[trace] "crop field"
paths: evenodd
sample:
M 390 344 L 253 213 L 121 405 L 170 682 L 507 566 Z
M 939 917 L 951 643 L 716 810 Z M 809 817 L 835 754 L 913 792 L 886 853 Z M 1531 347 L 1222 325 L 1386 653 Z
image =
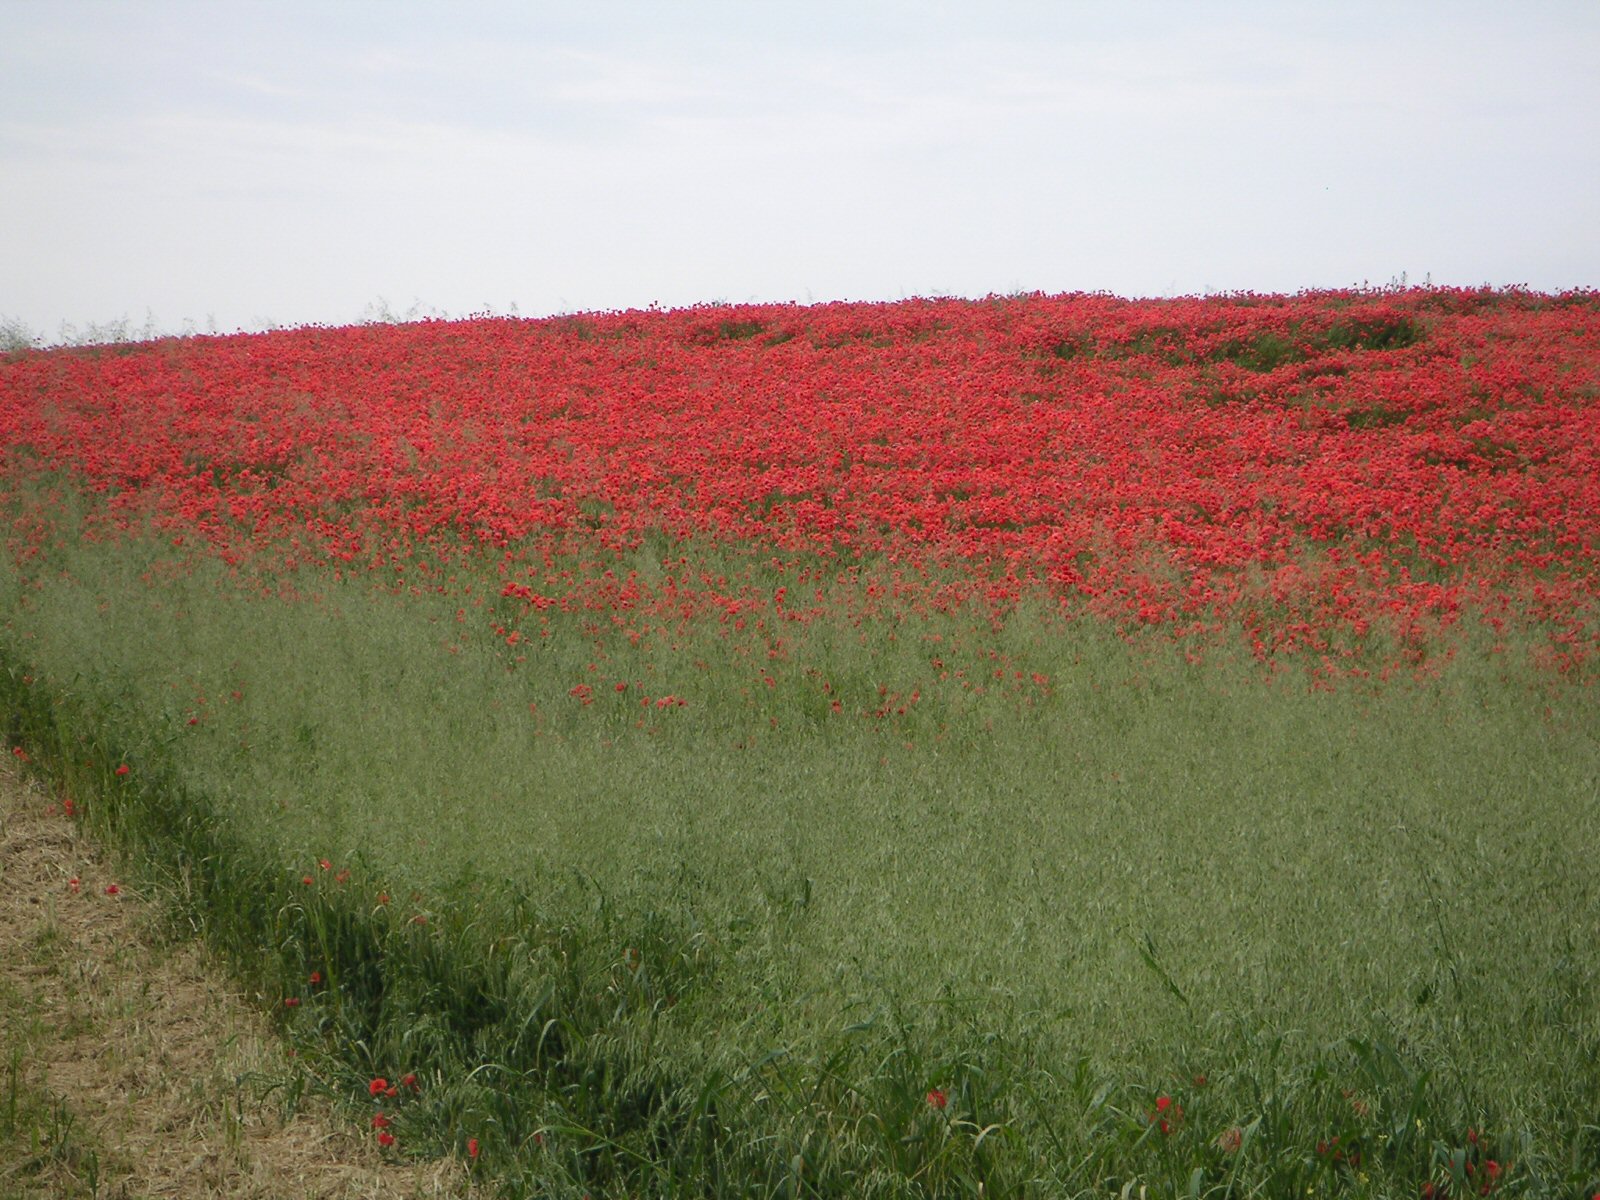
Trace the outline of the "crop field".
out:
M 328 328 L 15 352 L 0 358 L 0 698 L 9 752 L 227 958 L 313 1074 L 393 1158 L 453 1156 L 487 1189 L 528 1196 L 1596 1196 L 1600 1176 L 1600 295 L 1393 289 L 1155 301 L 1079 295 L 810 306 L 766 305 Z

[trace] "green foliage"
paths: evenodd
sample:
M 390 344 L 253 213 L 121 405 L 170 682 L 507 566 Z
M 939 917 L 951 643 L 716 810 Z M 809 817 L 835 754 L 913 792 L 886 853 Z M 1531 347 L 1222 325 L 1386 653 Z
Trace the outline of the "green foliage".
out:
M 470 1137 L 511 1194 L 880 1196 L 1140 1194 L 1406 1194 L 1505 1161 L 1507 1194 L 1590 1194 L 1600 1177 L 1600 1145 L 1576 1116 L 1600 1104 L 1595 784 L 1600 772 L 1594 692 L 1552 684 L 1464 639 L 1452 664 L 1430 677 L 1324 691 L 1215 644 L 1206 664 L 1026 605 L 998 624 L 975 612 L 908 614 L 855 605 L 856 617 L 678 622 L 640 616 L 623 630 L 555 609 L 523 621 L 516 646 L 491 629 L 521 615 L 490 578 L 418 595 L 307 574 L 266 596 L 239 578 L 132 543 L 62 546 L 45 570 L 0 572 L 0 700 L 8 736 L 72 793 L 88 826 L 131 855 L 273 1004 L 304 1057 L 370 1114 L 369 1079 L 417 1077 L 387 1108 L 409 1153 L 463 1152 Z M 752 593 L 794 580 L 748 572 Z
M 11 354 L 37 348 L 40 340 L 22 320 L 7 316 L 0 316 L 0 354 Z
M 1250 340 L 1228 343 L 1217 351 L 1214 356 L 1217 360 L 1234 362 L 1247 369 L 1260 373 L 1270 372 L 1287 363 L 1302 361 L 1306 357 L 1305 352 L 1288 338 L 1272 332 L 1265 332 Z
M 1227 363 L 1261 374 L 1330 354 L 1404 349 L 1424 341 L 1428 331 L 1416 317 L 1391 312 L 1382 305 L 1363 305 L 1353 313 L 1323 326 L 1297 321 L 1219 340 L 1214 333 L 1171 325 L 1145 325 L 1129 329 L 1117 336 L 1097 340 L 1092 334 L 1082 333 L 1063 338 L 1049 347 L 1050 355 L 1062 361 L 1092 358 L 1119 360 L 1149 356 L 1168 366 Z
M 1319 339 L 1324 347 L 1335 350 L 1385 350 L 1406 348 L 1424 339 L 1424 330 L 1416 320 L 1405 316 L 1380 315 L 1369 318 L 1335 322 Z

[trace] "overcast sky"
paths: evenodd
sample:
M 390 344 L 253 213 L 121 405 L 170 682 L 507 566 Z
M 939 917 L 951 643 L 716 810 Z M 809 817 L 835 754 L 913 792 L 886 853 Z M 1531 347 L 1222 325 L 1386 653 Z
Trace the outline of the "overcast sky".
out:
M 51 338 L 61 326 L 129 319 L 169 329 L 353 322 L 382 300 L 393 310 L 550 312 L 751 300 L 893 299 L 916 295 L 1088 290 L 1153 295 L 1411 282 L 1518 284 L 1549 290 L 1600 285 L 1600 3 L 1573 2 L 1050 2 L 558 3 L 100 3 L 0 0 L 0 314 Z

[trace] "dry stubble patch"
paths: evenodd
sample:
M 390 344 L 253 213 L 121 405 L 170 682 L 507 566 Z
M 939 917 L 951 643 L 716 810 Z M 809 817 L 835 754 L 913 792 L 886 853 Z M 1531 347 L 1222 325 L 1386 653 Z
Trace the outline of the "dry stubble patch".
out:
M 282 1097 L 294 1089 L 294 1068 L 279 1037 L 194 941 L 170 936 L 153 901 L 136 893 L 66 816 L 59 801 L 19 775 L 9 762 L 0 765 L 0 1085 L 0 1115 L 16 1114 L 0 1146 L 0 1196 L 35 1197 L 286 1197 L 349 1200 L 359 1197 L 463 1197 L 471 1193 L 459 1163 L 412 1164 L 385 1161 L 364 1131 L 338 1119 L 328 1104 L 307 1098 L 286 1114 Z

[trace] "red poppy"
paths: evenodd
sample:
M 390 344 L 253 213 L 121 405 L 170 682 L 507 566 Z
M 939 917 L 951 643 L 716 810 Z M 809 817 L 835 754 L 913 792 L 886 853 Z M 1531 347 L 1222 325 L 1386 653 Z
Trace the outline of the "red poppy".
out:
M 130 770 L 129 766 L 125 762 L 116 768 L 115 773 L 118 776 L 124 776 L 128 774 Z
M 948 1098 L 945 1092 L 937 1088 L 933 1088 L 928 1091 L 926 1098 L 928 1104 L 933 1108 L 942 1110 L 947 1106 Z
M 106 886 L 105 893 L 110 896 L 115 896 L 119 894 L 120 890 L 119 886 L 113 883 Z
M 375 1097 L 385 1092 L 389 1085 L 387 1079 L 383 1077 L 375 1077 L 369 1083 L 369 1094 Z
M 381 1146 L 387 1148 L 393 1146 L 396 1140 L 394 1135 L 385 1130 L 378 1134 L 378 1141 Z
M 470 1137 L 467 1142 L 467 1151 L 470 1159 L 477 1159 L 479 1155 L 479 1140 L 475 1137 Z
M 1183 1107 L 1167 1095 L 1159 1095 L 1155 1101 L 1155 1112 L 1150 1119 L 1156 1123 L 1163 1134 L 1170 1134 L 1175 1125 L 1183 1119 Z
M 381 1111 L 374 1114 L 370 1121 L 373 1128 L 380 1129 L 387 1128 L 391 1123 L 390 1119 Z

